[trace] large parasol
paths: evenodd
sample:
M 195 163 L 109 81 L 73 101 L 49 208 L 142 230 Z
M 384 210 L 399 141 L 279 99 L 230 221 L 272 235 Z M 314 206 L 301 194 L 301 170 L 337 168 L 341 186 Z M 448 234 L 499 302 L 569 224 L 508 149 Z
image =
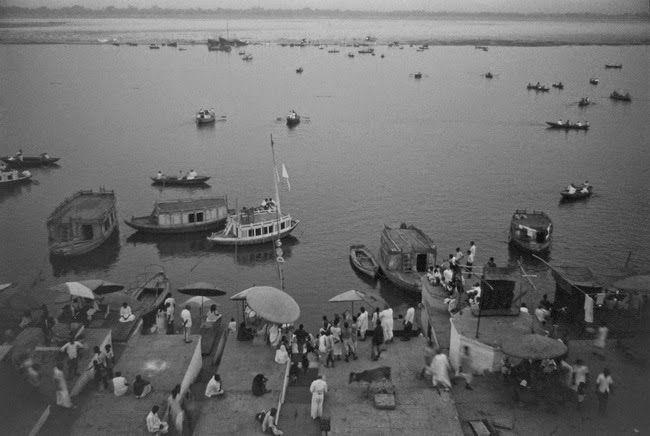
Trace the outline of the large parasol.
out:
M 217 288 L 217 287 L 212 284 L 204 282 L 198 282 L 196 283 L 189 284 L 178 289 L 179 292 L 186 295 L 195 296 L 212 297 L 217 296 L 221 296 L 226 294 L 226 292 Z
M 650 275 L 636 275 L 618 281 L 612 284 L 612 286 L 623 291 L 637 291 L 646 292 L 650 293 Z
M 96 279 L 94 280 L 88 280 L 72 282 L 66 282 L 52 287 L 52 289 L 64 296 L 68 296 L 72 298 L 79 297 L 90 299 L 95 299 L 96 295 L 106 294 L 116 292 L 124 289 L 124 286 L 119 284 Z
M 363 301 L 367 301 L 366 298 L 367 298 L 366 294 L 360 291 L 356 290 L 351 290 L 344 292 L 333 297 L 328 302 L 351 302 L 352 305 L 351 312 L 354 313 L 354 302 Z
M 270 322 L 281 324 L 293 323 L 300 317 L 300 308 L 294 299 L 286 293 L 276 288 L 268 286 L 258 286 L 247 289 L 246 298 L 246 302 L 251 309 L 255 311 L 258 316 Z
M 529 359 L 536 360 L 556 358 L 566 353 L 568 347 L 558 340 L 537 334 L 528 334 L 524 335 L 515 335 L 505 340 L 501 347 L 504 354 L 523 359 Z

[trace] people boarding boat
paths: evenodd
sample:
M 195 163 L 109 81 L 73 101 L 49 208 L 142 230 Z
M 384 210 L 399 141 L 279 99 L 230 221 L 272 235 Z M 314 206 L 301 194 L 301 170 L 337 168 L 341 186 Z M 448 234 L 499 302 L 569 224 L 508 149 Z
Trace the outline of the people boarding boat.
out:
M 291 110 L 287 116 L 286 118 L 286 122 L 287 126 L 291 127 L 296 125 L 300 123 L 301 119 L 299 115 L 294 111 L 296 110 Z
M 509 232 L 509 243 L 514 246 L 525 251 L 533 253 L 539 253 L 549 250 L 551 245 L 553 226 L 551 220 L 546 213 L 539 211 L 516 210 L 512 217 Z
M 593 186 L 588 183 L 586 180 L 583 184 L 578 185 L 572 184 L 574 183 L 569 184 L 567 188 L 561 191 L 562 201 L 569 201 L 583 199 L 587 198 L 591 196 L 593 192 Z
M 190 198 L 168 201 L 162 201 L 154 203 L 154 208 L 151 214 L 147 216 L 133 217 L 129 220 L 125 220 L 126 224 L 139 231 L 147 233 L 157 233 L 162 234 L 195 232 L 213 230 L 223 225 L 228 215 L 227 198 L 223 197 L 213 197 L 209 198 Z
M 113 191 L 102 189 L 97 192 L 90 190 L 83 190 L 76 193 L 71 197 L 65 199 L 52 213 L 47 220 L 47 226 L 49 238 L 48 244 L 50 253 L 56 256 L 75 256 L 84 254 L 102 245 L 116 229 L 118 224 L 116 209 L 116 197 Z
M 3 162 L 8 165 L 9 168 L 14 168 L 18 169 L 25 168 L 29 168 L 49 166 L 54 164 L 61 159 L 57 157 L 50 157 L 48 153 L 43 153 L 38 156 L 24 156 L 21 149 L 15 155 L 2 157 L 0 159 Z
M 223 231 L 213 233 L 207 240 L 218 245 L 247 245 L 260 244 L 287 237 L 301 221 L 293 219 L 290 214 L 281 213 L 278 184 L 281 179 L 289 190 L 287 169 L 283 164 L 281 173 L 278 173 L 275 161 L 275 156 L 273 148 L 273 141 L 271 141 L 273 159 L 276 199 L 265 199 L 260 206 L 246 207 L 228 216 L 225 228 Z
M 216 115 L 214 109 L 201 109 L 196 115 L 195 119 L 198 126 L 199 125 L 213 123 L 214 123 L 216 119 Z
M 631 96 L 629 92 L 628 92 L 624 94 L 615 90 L 610 95 L 610 99 L 621 101 L 630 102 L 631 100 Z
M 354 268 L 361 273 L 371 278 L 376 278 L 379 268 L 379 266 L 375 258 L 365 245 L 350 245 L 350 261 L 353 267 Z
M 417 292 L 421 291 L 421 280 L 426 274 L 430 267 L 435 266 L 437 252 L 435 244 L 426 234 L 416 227 L 402 223 L 398 229 L 385 226 L 380 239 L 380 246 L 379 255 L 377 260 L 382 272 L 387 279 L 399 288 L 409 291 Z

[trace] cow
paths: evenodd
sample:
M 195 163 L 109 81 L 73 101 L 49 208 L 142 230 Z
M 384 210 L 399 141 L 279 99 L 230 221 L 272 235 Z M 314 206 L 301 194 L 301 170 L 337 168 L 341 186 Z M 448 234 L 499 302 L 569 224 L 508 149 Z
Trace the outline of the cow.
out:
M 383 366 L 372 369 L 359 372 L 351 372 L 349 376 L 349 385 L 353 382 L 364 382 L 368 383 L 366 391 L 366 396 L 367 398 L 370 388 L 370 386 L 374 383 L 386 381 L 391 381 L 391 367 Z

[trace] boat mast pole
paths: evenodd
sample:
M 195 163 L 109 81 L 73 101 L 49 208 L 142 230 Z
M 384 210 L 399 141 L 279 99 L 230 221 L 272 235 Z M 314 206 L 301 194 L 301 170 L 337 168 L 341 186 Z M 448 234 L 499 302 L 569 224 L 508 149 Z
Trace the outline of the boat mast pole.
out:
M 282 259 L 282 251 L 280 241 L 280 223 L 281 213 L 279 192 L 278 185 L 278 181 L 279 177 L 277 167 L 274 149 L 274 142 L 273 141 L 272 134 L 270 135 L 273 167 L 274 169 L 274 182 L 276 201 L 276 225 L 277 237 L 276 241 L 272 240 L 273 248 L 276 254 L 276 262 L 280 283 L 280 289 L 284 291 L 285 290 L 281 259 Z

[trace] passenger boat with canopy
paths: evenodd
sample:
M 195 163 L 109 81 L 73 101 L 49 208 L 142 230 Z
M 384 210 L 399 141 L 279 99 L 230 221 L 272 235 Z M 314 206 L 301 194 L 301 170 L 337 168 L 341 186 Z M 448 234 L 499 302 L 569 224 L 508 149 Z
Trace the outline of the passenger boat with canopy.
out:
M 275 195 L 276 199 L 269 202 L 265 200 L 261 206 L 244 208 L 229 216 L 224 230 L 208 236 L 206 240 L 219 245 L 246 245 L 261 244 L 286 237 L 294 230 L 299 223 L 288 214 L 282 213 L 280 203 L 278 184 L 280 180 L 280 175 L 277 170 L 275 155 L 273 148 L 273 141 L 271 138 L 271 145 L 274 169 Z M 282 179 L 288 187 L 288 174 L 284 165 L 282 165 Z
M 539 253 L 544 252 L 550 249 L 552 238 L 553 225 L 551 220 L 546 213 L 539 211 L 516 210 L 512 217 L 509 232 L 509 243 L 525 251 L 533 253 Z

